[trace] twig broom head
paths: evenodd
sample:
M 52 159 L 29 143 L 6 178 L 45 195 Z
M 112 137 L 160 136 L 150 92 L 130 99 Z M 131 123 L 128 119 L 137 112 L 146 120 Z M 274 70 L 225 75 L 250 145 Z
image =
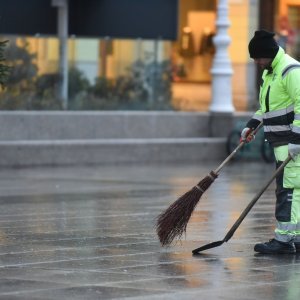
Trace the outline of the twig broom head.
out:
M 167 246 L 171 244 L 175 238 L 181 238 L 186 231 L 187 224 L 194 210 L 202 195 L 209 187 L 217 177 L 217 174 L 212 171 L 195 186 L 179 198 L 172 204 L 163 212 L 158 216 L 157 220 L 156 229 L 160 242 L 162 246 Z

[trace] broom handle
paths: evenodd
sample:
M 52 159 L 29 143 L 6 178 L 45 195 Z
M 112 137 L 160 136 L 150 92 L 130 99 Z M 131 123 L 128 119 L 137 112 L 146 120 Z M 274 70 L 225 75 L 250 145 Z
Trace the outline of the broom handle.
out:
M 240 148 L 246 143 L 245 141 L 241 141 L 239 144 L 231 153 L 214 171 L 212 171 L 216 174 L 218 174 L 223 167 L 227 164 Z M 261 122 L 251 134 L 251 135 L 255 136 L 256 134 L 263 125 L 263 122 Z
M 281 164 L 271 178 L 267 183 L 256 195 L 253 199 L 244 210 L 240 216 L 226 235 L 223 241 L 226 242 L 231 238 L 238 227 L 257 201 L 261 196 L 264 192 L 269 186 L 279 173 L 283 171 L 284 167 L 288 164 L 291 159 L 292 159 L 290 155 L 289 155 L 285 161 Z

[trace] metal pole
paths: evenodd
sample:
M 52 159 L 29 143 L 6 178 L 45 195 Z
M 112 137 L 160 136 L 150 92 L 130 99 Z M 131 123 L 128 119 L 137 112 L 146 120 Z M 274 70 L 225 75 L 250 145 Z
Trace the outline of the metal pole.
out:
M 232 102 L 232 94 L 231 79 L 233 72 L 231 67 L 231 63 L 227 51 L 227 49 L 231 41 L 231 40 L 227 33 L 227 28 L 229 27 L 230 23 L 228 19 L 228 5 L 227 0 L 219 0 L 216 25 L 217 29 L 217 33 L 213 40 L 216 48 L 216 53 L 214 57 L 213 65 L 211 70 L 212 78 L 212 102 L 210 106 L 210 112 L 225 113 L 230 113 L 234 112 L 234 108 Z
M 52 0 L 52 5 L 58 7 L 58 27 L 59 49 L 59 73 L 60 77 L 59 96 L 62 102 L 63 108 L 65 111 L 68 107 L 68 59 L 67 55 L 68 51 L 68 0 Z
M 151 104 L 153 105 L 157 100 L 157 94 L 158 96 L 157 89 L 158 71 L 158 52 L 159 44 L 159 40 L 158 38 L 154 40 L 154 58 L 153 63 L 152 86 L 152 94 L 150 100 Z

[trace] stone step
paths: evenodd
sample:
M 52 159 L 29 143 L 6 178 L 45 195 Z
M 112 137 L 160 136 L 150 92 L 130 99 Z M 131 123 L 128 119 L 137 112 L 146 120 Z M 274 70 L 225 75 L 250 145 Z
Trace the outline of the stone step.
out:
M 139 162 L 144 163 L 156 162 L 160 163 L 179 162 L 195 162 L 199 163 L 209 160 L 223 160 L 226 156 L 226 138 L 169 138 L 125 139 L 97 139 L 43 140 L 29 140 L 7 141 L 0 141 L 0 165 L 8 167 L 20 167 L 49 165 L 53 166 L 62 165 L 106 164 L 133 163 Z
M 10 112 L 6 111 L 0 111 L 0 140 L 50 140 L 81 139 L 140 138 L 174 138 L 201 137 L 210 136 L 209 127 L 209 114 L 204 112 L 181 112 L 165 111 L 160 112 L 126 111 L 115 112 L 109 111 L 82 111 L 84 112 L 64 111 L 14 111 Z

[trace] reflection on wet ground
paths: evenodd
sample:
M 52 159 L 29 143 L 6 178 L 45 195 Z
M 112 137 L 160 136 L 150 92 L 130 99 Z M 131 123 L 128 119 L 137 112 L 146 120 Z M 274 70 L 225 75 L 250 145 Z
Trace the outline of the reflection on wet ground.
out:
M 235 162 L 223 169 L 219 177 L 201 199 L 190 221 L 185 239 L 168 248 L 161 248 L 156 237 L 154 226 L 157 215 L 212 170 L 217 166 L 212 163 L 195 165 L 147 165 L 20 169 L 1 170 L 0 175 L 0 215 L 0 299 L 152 299 L 286 299 L 300 299 L 300 255 L 268 256 L 258 255 L 253 252 L 253 244 L 273 238 L 274 214 L 274 185 L 267 190 L 243 222 L 229 242 L 193 257 L 191 250 L 210 242 L 221 240 L 256 193 L 272 175 L 275 166 L 259 162 Z

